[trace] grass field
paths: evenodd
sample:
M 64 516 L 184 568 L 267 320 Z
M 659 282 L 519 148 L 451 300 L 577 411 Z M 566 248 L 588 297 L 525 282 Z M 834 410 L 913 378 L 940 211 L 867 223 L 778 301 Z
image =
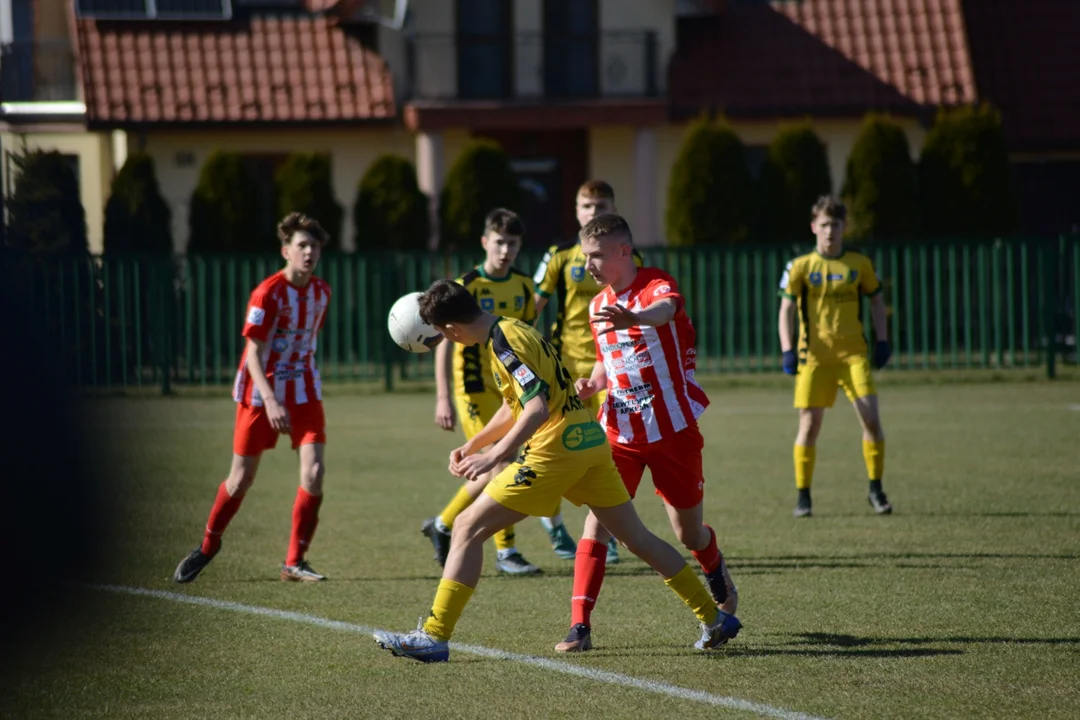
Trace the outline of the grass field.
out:
M 537 520 L 518 527 L 519 548 L 546 573 L 526 579 L 497 576 L 489 546 L 484 577 L 458 629 L 450 664 L 426 666 L 381 652 L 364 628 L 410 629 L 428 609 L 439 571 L 418 526 L 454 493 L 444 458 L 459 437 L 435 429 L 431 396 L 418 394 L 349 396 L 327 394 L 330 435 L 326 500 L 310 561 L 331 580 L 315 585 L 282 584 L 276 575 L 287 545 L 296 474 L 294 455 L 282 447 L 264 459 L 259 479 L 225 537 L 224 550 L 193 585 L 170 584 L 172 568 L 198 539 L 230 452 L 232 405 L 226 398 L 96 399 L 92 431 L 111 479 L 106 500 L 116 509 L 114 562 L 99 572 L 101 587 L 72 590 L 77 610 L 56 618 L 13 682 L 0 689 L 0 716 L 16 718 L 678 717 L 970 717 L 1076 718 L 1080 709 L 1080 383 L 1034 383 L 885 387 L 881 396 L 888 442 L 886 488 L 897 511 L 890 517 L 875 517 L 868 506 L 857 422 L 842 405 L 828 415 L 818 448 L 814 518 L 796 521 L 790 456 L 795 423 L 788 389 L 715 389 L 701 428 L 706 438 L 706 517 L 716 528 L 741 594 L 742 634 L 725 649 L 705 656 L 690 648 L 698 633 L 691 615 L 643 563 L 629 556 L 610 570 L 593 619 L 595 652 L 567 658 L 551 650 L 568 628 L 571 563 L 555 559 Z M 656 496 L 642 494 L 636 503 L 647 524 L 668 540 L 674 540 Z M 580 533 L 583 512 L 563 506 L 571 530 Z M 170 594 L 131 595 L 133 588 Z M 295 613 L 257 614 L 253 607 Z

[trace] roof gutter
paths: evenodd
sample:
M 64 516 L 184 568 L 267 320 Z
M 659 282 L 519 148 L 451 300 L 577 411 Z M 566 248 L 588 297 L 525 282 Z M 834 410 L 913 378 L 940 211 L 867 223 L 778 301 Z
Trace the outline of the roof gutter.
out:
M 6 102 L 0 103 L 0 118 L 22 119 L 37 118 L 76 120 L 81 120 L 85 118 L 87 109 L 85 103 L 76 101 L 60 101 L 56 102 Z

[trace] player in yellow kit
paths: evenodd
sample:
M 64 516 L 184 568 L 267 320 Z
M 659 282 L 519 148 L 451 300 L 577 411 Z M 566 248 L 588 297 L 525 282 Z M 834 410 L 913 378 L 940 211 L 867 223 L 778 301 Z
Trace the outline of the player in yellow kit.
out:
M 532 323 L 536 317 L 533 280 L 512 266 L 521 248 L 525 229 L 520 217 L 512 211 L 499 208 L 487 214 L 481 243 L 485 252 L 484 262 L 455 281 L 469 291 L 483 311 Z M 466 346 L 442 341 L 436 348 L 436 424 L 451 432 L 459 419 L 467 441 L 476 436 L 502 405 L 502 397 L 495 385 L 488 356 L 479 345 Z M 484 482 L 467 482 L 462 485 L 440 514 L 424 521 L 421 530 L 434 546 L 436 562 L 444 566 L 450 546 L 451 533 L 455 520 L 475 499 L 484 488 Z M 516 548 L 514 526 L 509 526 L 494 535 L 499 570 L 512 575 L 528 575 L 540 572 L 539 568 L 528 562 Z M 500 471 L 507 463 L 503 463 L 495 469 Z
M 586 270 L 586 258 L 581 249 L 579 238 L 575 236 L 572 240 L 552 246 L 545 255 L 534 276 L 537 288 L 536 305 L 538 314 L 553 297 L 558 309 L 557 318 L 550 335 L 552 345 L 558 349 L 565 365 L 574 379 L 589 378 L 596 361 L 596 350 L 590 323 L 589 304 L 602 288 Z M 590 180 L 579 188 L 576 198 L 576 216 L 582 228 L 595 217 L 616 212 L 614 190 L 608 183 L 601 180 Z M 550 524 L 545 522 L 555 552 L 560 558 L 573 559 L 577 551 L 574 544 L 557 514 Z M 599 413 L 606 394 L 605 389 L 585 401 L 595 416 Z M 617 542 L 613 539 L 608 543 L 607 564 L 618 563 Z M 639 268 L 644 263 L 636 248 L 633 256 Z
M 813 207 L 811 227 L 816 239 L 816 250 L 789 262 L 780 284 L 779 334 L 785 372 L 796 376 L 794 406 L 799 410 L 799 429 L 794 448 L 795 477 L 798 494 L 794 517 L 809 517 L 813 512 L 810 492 L 815 462 L 815 448 L 825 409 L 833 406 L 839 386 L 852 402 L 863 428 L 863 453 L 869 478 L 869 502 L 877 514 L 889 514 L 893 509 L 882 489 L 885 443 L 861 316 L 861 299 L 868 296 L 876 340 L 872 363 L 877 370 L 885 366 L 891 353 L 887 337 L 886 310 L 879 282 L 869 257 L 843 247 L 842 240 L 847 208 L 836 198 L 822 196 Z M 796 326 L 800 328 L 796 355 L 794 339 Z
M 562 497 L 588 506 L 603 526 L 660 574 L 701 623 L 702 635 L 694 646 L 701 650 L 718 647 L 736 636 L 742 625 L 735 616 L 720 610 L 692 568 L 676 549 L 650 532 L 641 522 L 613 460 L 606 434 L 577 395 L 570 373 L 563 367 L 558 352 L 530 325 L 484 312 L 464 286 L 439 279 L 419 299 L 419 316 L 449 340 L 468 346 L 481 343 L 505 403 L 480 433 L 449 455 L 450 472 L 471 482 L 493 471 L 501 462 L 517 457 L 489 483 L 474 503 L 459 517 L 447 562 L 430 610 L 415 631 L 408 633 L 374 632 L 375 641 L 396 655 L 430 663 L 449 660 L 449 639 L 481 576 L 484 541 L 499 530 L 530 516 L 545 516 Z M 476 453 L 480 447 L 490 447 L 486 453 Z

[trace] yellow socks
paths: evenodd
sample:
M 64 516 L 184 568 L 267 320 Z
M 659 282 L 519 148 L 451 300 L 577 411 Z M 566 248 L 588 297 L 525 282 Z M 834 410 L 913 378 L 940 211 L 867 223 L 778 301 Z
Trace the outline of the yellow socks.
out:
M 797 490 L 808 489 L 811 487 L 816 456 L 816 446 L 804 446 L 796 444 L 794 447 L 794 456 L 795 478 Z M 864 443 L 864 455 L 865 451 L 866 443 Z
M 869 480 L 881 480 L 883 475 L 885 447 L 885 442 L 869 442 L 864 440 L 862 444 L 864 458 L 866 465 Z
M 497 532 L 494 536 L 494 543 L 497 551 L 514 549 L 515 545 L 515 533 L 514 526 L 511 525 L 503 530 Z
M 700 621 L 710 625 L 716 620 L 718 610 L 715 602 L 692 568 L 687 564 L 673 577 L 664 581 L 695 614 Z
M 455 519 L 459 515 L 472 504 L 474 500 L 469 493 L 467 485 L 463 484 L 459 488 L 455 496 L 447 505 L 439 516 L 439 518 L 447 528 L 452 528 Z
M 443 579 L 439 584 L 428 619 L 424 623 L 423 630 L 439 641 L 449 641 L 453 633 L 457 622 L 470 599 L 475 589 L 454 581 Z

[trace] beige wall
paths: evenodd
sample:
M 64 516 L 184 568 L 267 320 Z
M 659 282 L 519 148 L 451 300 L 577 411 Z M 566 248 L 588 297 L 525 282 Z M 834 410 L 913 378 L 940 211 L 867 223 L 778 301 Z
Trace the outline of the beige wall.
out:
M 615 192 L 617 209 L 628 221 L 632 230 L 636 228 L 635 198 L 635 129 L 629 126 L 590 127 L 589 136 L 589 177 L 604 180 L 611 184 Z
M 77 155 L 79 159 L 79 179 L 80 197 L 85 213 L 90 251 L 99 254 L 103 247 L 104 206 L 108 198 L 113 172 L 111 136 L 108 132 L 94 133 L 79 130 L 68 133 L 38 133 L 21 135 L 8 133 L 0 133 L 0 143 L 5 154 L 21 151 L 24 141 L 26 149 L 56 150 L 64 154 Z M 14 178 L 5 178 L 6 185 L 9 189 Z
M 470 129 L 450 129 L 443 131 L 444 155 L 442 169 L 442 176 L 439 180 L 439 188 L 443 187 L 445 176 L 465 145 L 473 139 Z
M 846 163 L 862 120 L 815 120 L 812 126 L 826 147 L 834 193 L 839 193 L 844 183 Z M 679 151 L 687 125 L 667 125 L 657 129 L 657 177 L 656 198 L 659 223 L 663 233 L 667 197 L 667 188 L 671 167 Z M 741 121 L 732 123 L 734 129 L 746 145 L 768 145 L 784 121 L 746 122 Z M 913 159 L 917 159 L 925 140 L 926 131 L 915 120 L 900 118 L 899 122 L 906 132 Z M 801 119 L 794 118 L 788 122 L 797 122 Z
M 145 137 L 145 150 L 153 156 L 162 192 L 173 212 L 173 233 L 177 251 L 182 252 L 186 248 L 188 237 L 188 213 L 190 200 L 201 167 L 210 153 L 219 149 L 244 153 L 287 153 L 293 151 L 332 153 L 332 171 L 335 197 L 345 210 L 342 244 L 343 249 L 352 249 L 354 241 L 352 209 L 359 180 L 375 158 L 384 153 L 397 153 L 415 162 L 413 134 L 401 128 L 380 128 L 375 129 L 263 131 L 250 129 L 224 132 L 154 132 Z M 132 137 L 128 143 L 132 150 L 138 147 L 138 141 Z

